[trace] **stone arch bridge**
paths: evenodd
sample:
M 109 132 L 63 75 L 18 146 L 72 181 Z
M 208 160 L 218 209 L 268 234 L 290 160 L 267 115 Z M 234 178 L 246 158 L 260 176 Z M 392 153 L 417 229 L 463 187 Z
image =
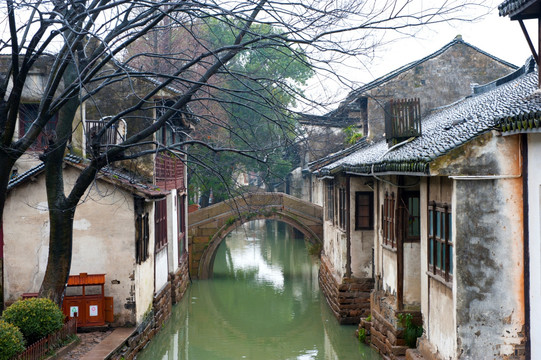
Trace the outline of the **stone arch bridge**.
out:
M 190 269 L 192 278 L 206 279 L 211 277 L 215 254 L 222 240 L 232 231 L 244 223 L 258 219 L 271 219 L 284 222 L 292 226 L 304 234 L 306 241 L 322 244 L 323 226 L 323 210 L 321 206 L 305 201 L 283 193 L 251 193 L 203 208 L 189 214 L 188 223 L 189 259 Z

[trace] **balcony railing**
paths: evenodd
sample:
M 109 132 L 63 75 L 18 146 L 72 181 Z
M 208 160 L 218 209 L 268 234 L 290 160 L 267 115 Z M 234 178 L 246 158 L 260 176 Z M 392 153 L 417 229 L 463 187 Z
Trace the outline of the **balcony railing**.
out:
M 99 142 L 99 152 L 103 152 L 109 146 L 118 144 L 125 140 L 126 134 L 126 125 L 123 119 L 119 122 L 108 128 L 102 136 Z M 85 123 L 86 147 L 87 153 L 92 154 L 93 152 L 91 148 L 95 138 L 100 131 L 104 128 L 108 120 L 108 118 L 97 120 L 86 120 Z
M 156 156 L 155 165 L 155 182 L 157 186 L 165 190 L 178 189 L 185 189 L 184 178 L 184 173 L 185 165 L 180 159 L 172 154 L 162 153 Z

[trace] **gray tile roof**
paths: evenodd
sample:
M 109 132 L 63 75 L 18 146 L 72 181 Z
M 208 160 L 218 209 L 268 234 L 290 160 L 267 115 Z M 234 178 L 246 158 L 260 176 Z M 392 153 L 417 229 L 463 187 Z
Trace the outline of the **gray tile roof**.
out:
M 128 190 L 148 198 L 159 198 L 165 196 L 168 192 L 164 191 L 152 184 L 146 182 L 134 174 L 108 166 L 101 169 L 99 175 L 101 179 L 128 189 Z M 11 179 L 8 183 L 7 191 L 9 191 L 43 173 L 45 166 L 44 162 L 21 174 Z M 71 154 L 67 154 L 64 159 L 64 161 L 82 170 L 86 166 L 83 158 Z
M 482 134 L 494 129 L 501 129 L 500 125 L 504 119 L 526 113 L 541 113 L 541 98 L 531 96 L 537 89 L 537 73 L 531 57 L 523 69 L 519 69 L 522 75 L 506 77 L 507 81 L 497 80 L 498 85 L 486 85 L 477 90 L 475 95 L 468 97 L 448 106 L 439 109 L 423 119 L 422 123 L 423 135 L 398 146 L 389 149 L 386 142 L 382 141 L 361 149 L 321 167 L 319 171 L 314 171 L 317 175 L 322 176 L 342 171 L 353 172 L 362 174 L 396 172 L 405 173 L 428 174 L 430 162 Z
M 506 16 L 513 12 L 517 10 L 524 5 L 533 1 L 531 0 L 506 0 L 498 6 L 500 16 Z

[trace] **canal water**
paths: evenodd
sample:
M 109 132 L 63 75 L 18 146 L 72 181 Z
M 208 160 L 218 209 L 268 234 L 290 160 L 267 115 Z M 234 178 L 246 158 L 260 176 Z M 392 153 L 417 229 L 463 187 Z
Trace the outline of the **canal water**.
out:
M 262 360 L 332 360 L 381 359 L 372 349 L 360 343 L 354 336 L 355 326 L 340 326 L 330 311 L 318 286 L 318 260 L 309 255 L 304 240 L 292 237 L 293 231 L 281 222 L 257 220 L 246 224 L 229 235 L 222 243 L 217 252 L 214 265 L 214 277 L 210 280 L 193 282 L 182 301 L 174 307 L 172 317 L 144 351 L 136 359 L 141 360 L 160 359 L 167 360 L 220 360 L 239 359 Z

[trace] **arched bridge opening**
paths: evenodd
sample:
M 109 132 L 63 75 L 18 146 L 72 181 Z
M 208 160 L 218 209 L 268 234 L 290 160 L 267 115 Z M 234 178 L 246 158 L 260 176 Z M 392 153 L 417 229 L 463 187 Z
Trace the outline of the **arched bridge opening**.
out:
M 202 279 L 211 277 L 214 260 L 217 249 L 225 237 L 232 231 L 246 222 L 261 219 L 277 220 L 288 224 L 303 233 L 306 241 L 322 244 L 323 226 L 323 210 L 321 206 L 305 201 L 283 193 L 254 193 L 235 198 L 203 208 L 189 214 L 188 223 L 189 254 L 190 260 L 190 270 L 192 277 Z

